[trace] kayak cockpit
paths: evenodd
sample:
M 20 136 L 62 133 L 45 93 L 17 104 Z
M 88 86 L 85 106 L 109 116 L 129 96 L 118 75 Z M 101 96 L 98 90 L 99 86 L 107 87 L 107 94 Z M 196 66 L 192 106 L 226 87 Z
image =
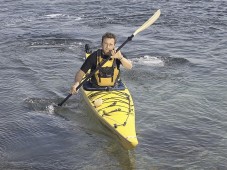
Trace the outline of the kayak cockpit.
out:
M 111 87 L 105 87 L 95 86 L 89 81 L 85 82 L 83 86 L 83 88 L 87 91 L 114 91 L 112 90 L 116 91 L 121 90 L 125 90 L 126 88 L 124 84 L 120 79 L 116 84 L 115 86 Z

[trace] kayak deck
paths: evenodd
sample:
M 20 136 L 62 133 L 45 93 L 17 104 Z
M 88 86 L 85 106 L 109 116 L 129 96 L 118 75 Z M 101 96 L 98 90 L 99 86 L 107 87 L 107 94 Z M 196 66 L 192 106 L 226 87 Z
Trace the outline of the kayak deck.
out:
M 116 134 L 123 146 L 127 149 L 131 149 L 135 148 L 138 143 L 137 136 L 136 138 L 135 123 L 135 114 L 134 105 L 130 94 L 129 93 L 128 89 L 127 88 L 123 90 L 105 91 L 87 91 L 83 89 L 82 93 L 86 102 L 90 107 L 102 123 L 108 127 L 114 134 Z M 96 100 L 100 100 L 101 99 L 103 103 L 99 106 L 97 108 L 94 104 Z

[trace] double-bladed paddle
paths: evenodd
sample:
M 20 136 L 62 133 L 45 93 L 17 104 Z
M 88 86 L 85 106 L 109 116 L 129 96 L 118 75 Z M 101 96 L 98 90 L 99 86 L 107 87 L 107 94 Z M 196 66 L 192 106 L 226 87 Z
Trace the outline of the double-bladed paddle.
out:
M 159 10 L 156 11 L 153 16 L 152 16 L 141 26 L 129 37 L 127 39 L 116 51 L 117 52 L 128 42 L 132 40 L 132 38 L 138 34 L 140 32 L 144 30 L 154 23 L 159 17 L 161 13 L 159 8 Z M 76 89 L 77 90 L 89 79 L 95 74 L 95 72 L 99 70 L 111 57 L 110 55 L 108 58 L 101 63 L 100 64 L 99 66 L 83 79 L 83 80 L 78 86 Z M 58 104 L 58 106 L 62 106 L 72 95 L 71 92 L 62 102 Z

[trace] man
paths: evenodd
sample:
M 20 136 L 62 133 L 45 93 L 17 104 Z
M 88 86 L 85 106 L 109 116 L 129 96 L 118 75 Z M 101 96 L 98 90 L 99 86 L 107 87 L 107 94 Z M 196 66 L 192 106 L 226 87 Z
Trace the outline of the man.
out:
M 102 45 L 101 43 L 102 48 L 92 53 L 85 61 L 78 72 L 76 73 L 75 78 L 75 83 L 72 85 L 71 90 L 71 94 L 75 94 L 77 92 L 76 89 L 85 75 L 89 69 L 91 69 L 91 73 L 96 68 L 98 64 L 99 64 L 104 60 L 108 58 L 109 55 L 112 58 L 108 61 L 92 76 L 91 81 L 95 86 L 114 86 L 116 83 L 119 77 L 120 71 L 120 63 L 124 68 L 128 69 L 132 69 L 132 65 L 131 61 L 126 58 L 122 55 L 120 51 L 116 52 L 115 48 L 116 42 L 116 37 L 114 34 L 110 33 L 105 33 L 102 37 Z

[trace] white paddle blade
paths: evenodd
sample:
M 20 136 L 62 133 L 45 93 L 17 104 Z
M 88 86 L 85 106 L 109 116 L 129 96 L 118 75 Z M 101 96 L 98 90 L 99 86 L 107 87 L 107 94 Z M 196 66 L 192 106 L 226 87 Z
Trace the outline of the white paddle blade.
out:
M 140 27 L 133 33 L 134 36 L 140 32 L 144 30 L 154 23 L 159 17 L 161 13 L 160 9 L 158 10 L 157 10 L 153 16 L 148 20 Z

